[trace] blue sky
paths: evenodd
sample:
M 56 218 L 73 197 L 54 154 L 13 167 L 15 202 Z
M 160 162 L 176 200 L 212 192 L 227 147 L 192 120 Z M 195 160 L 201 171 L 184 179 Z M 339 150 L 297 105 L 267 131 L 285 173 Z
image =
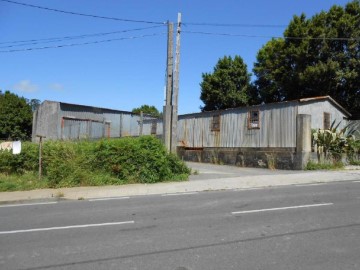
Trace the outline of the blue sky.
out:
M 100 19 L 66 14 L 22 6 L 0 1 L 0 89 L 10 91 L 30 99 L 51 100 L 130 111 L 143 104 L 155 105 L 160 111 L 163 107 L 166 63 L 166 25 L 139 23 Z M 200 92 L 201 73 L 212 71 L 218 59 L 226 55 L 241 55 L 251 72 L 258 50 L 272 37 L 282 36 L 286 26 L 294 15 L 299 15 L 303 12 L 309 17 L 336 4 L 343 6 L 350 1 L 334 0 L 258 0 L 246 1 L 240 0 L 208 1 L 138 0 L 13 0 L 19 2 L 73 12 L 141 21 L 159 22 L 176 21 L 178 12 L 182 12 L 182 21 L 180 75 L 179 114 L 198 112 L 201 105 Z M 150 28 L 100 36 L 43 43 L 33 41 L 24 46 L 14 46 L 20 43 L 5 43 L 17 41 L 45 39 L 132 30 L 141 28 Z M 119 40 L 94 44 L 28 51 L 6 52 L 11 50 L 94 42 L 115 39 Z M 248 25 L 249 27 L 231 26 L 226 27 L 197 25 L 191 23 L 230 24 Z M 226 33 L 239 36 L 202 35 L 188 32 Z M 255 25 L 281 26 L 279 27 L 253 27 Z

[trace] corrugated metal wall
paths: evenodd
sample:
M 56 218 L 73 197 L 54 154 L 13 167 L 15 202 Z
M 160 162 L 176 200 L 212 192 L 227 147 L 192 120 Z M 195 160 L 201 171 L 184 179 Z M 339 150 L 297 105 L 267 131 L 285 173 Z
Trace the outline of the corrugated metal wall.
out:
M 163 126 L 162 119 L 145 119 L 143 122 L 143 135 L 154 135 L 161 136 L 163 133 Z
M 311 126 L 311 128 L 316 129 L 323 129 L 324 127 L 324 112 L 329 113 L 330 115 L 330 123 L 331 123 L 335 120 L 336 124 L 337 123 L 341 122 L 339 128 L 342 128 L 346 126 L 347 122 L 348 121 L 344 120 L 345 114 L 343 113 L 335 107 L 327 100 L 318 100 L 320 101 L 315 101 L 304 103 L 299 103 L 299 114 L 308 114 L 312 115 Z
M 269 104 L 265 106 L 257 106 L 233 109 L 223 111 L 185 115 L 179 116 L 178 131 L 178 135 L 179 145 L 190 147 L 296 147 L 296 122 L 297 108 L 296 103 L 290 103 Z M 260 125 L 260 129 L 248 129 L 248 116 L 249 110 L 259 110 Z M 216 131 L 212 130 L 213 115 L 220 115 L 220 130 Z
M 82 139 L 86 138 L 93 139 L 105 137 L 115 138 L 129 136 L 139 136 L 140 130 L 140 116 L 129 112 L 119 111 L 108 109 L 72 104 L 56 102 L 44 101 L 40 106 L 38 110 L 35 114 L 34 123 L 34 131 L 38 134 L 41 130 L 47 138 L 56 139 Z M 53 111 L 52 107 L 56 108 L 56 112 L 51 114 L 53 116 L 50 122 L 48 115 Z M 144 115 L 144 119 L 149 119 L 150 117 Z

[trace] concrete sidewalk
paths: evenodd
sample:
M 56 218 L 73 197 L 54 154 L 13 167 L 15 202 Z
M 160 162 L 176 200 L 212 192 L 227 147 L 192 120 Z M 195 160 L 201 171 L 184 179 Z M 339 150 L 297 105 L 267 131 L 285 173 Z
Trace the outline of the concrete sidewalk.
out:
M 194 164 L 188 163 L 190 167 L 196 168 L 198 175 L 191 175 L 190 181 L 150 184 L 137 184 L 117 186 L 87 187 L 66 188 L 54 189 L 46 189 L 27 191 L 5 192 L 0 192 L 0 203 L 9 203 L 17 201 L 38 200 L 49 200 L 58 198 L 75 200 L 84 199 L 114 197 L 178 193 L 222 190 L 233 189 L 244 189 L 275 186 L 305 184 L 344 181 L 353 181 L 360 180 L 360 170 L 328 171 L 276 171 L 262 170 L 252 171 L 247 174 L 242 172 L 250 168 L 240 168 L 234 167 L 226 169 L 224 166 Z

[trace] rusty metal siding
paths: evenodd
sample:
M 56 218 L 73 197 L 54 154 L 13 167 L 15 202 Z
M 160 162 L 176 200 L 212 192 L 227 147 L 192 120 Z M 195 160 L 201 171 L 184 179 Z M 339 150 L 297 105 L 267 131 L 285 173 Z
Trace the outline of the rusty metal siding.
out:
M 163 133 L 163 126 L 162 119 L 158 119 L 148 118 L 143 120 L 143 135 L 154 135 L 161 136 Z M 156 134 L 152 134 L 152 129 L 154 121 L 156 122 Z
M 299 106 L 299 114 L 309 114 L 312 116 L 311 121 L 311 128 L 315 129 L 319 129 L 319 128 L 323 129 L 324 113 L 330 113 L 330 123 L 331 123 L 335 120 L 336 124 L 340 122 L 340 124 L 339 128 L 342 128 L 346 126 L 347 122 L 344 118 L 346 115 L 334 106 L 327 100 L 323 100 L 319 101 L 312 101 L 304 103 L 300 103 Z
M 216 112 L 203 113 L 186 115 L 179 117 L 178 134 L 179 145 L 189 147 L 296 147 L 296 116 L 297 108 L 296 103 L 284 103 L 282 104 L 273 104 L 234 109 Z M 248 129 L 248 113 L 250 109 L 258 109 L 260 118 L 260 129 Z M 220 114 L 220 131 L 216 131 L 212 130 L 212 124 L 213 116 Z
M 138 136 L 140 131 L 139 124 L 140 116 L 129 112 L 125 112 L 93 107 L 63 103 L 60 103 L 59 122 L 64 121 L 61 119 L 75 119 L 78 121 L 71 123 L 70 121 L 66 126 L 66 130 L 60 129 L 60 136 L 64 139 L 77 139 L 77 137 L 84 138 L 96 138 L 109 137 L 113 138 L 129 136 Z M 70 126 L 77 124 L 79 127 L 79 121 L 85 122 L 80 125 L 80 132 L 75 133 L 75 127 L 70 128 Z M 71 130 L 71 136 L 69 133 Z M 85 129 L 87 133 L 85 134 Z

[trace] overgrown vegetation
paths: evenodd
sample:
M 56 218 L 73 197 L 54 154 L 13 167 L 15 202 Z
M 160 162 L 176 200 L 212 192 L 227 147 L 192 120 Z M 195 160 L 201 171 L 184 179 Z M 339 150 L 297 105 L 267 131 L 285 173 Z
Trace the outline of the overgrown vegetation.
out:
M 94 142 L 86 141 L 69 142 L 59 141 L 51 141 L 43 143 L 43 181 L 38 181 L 38 144 L 24 142 L 22 153 L 18 155 L 13 155 L 9 152 L 5 151 L 0 152 L 0 191 L 25 190 L 37 188 L 51 188 L 81 186 L 116 185 L 131 183 L 149 183 L 186 180 L 191 172 L 184 163 L 173 154 L 169 154 L 159 140 L 149 135 L 137 138 L 128 138 L 104 140 Z
M 313 162 L 309 162 L 307 166 L 307 170 L 322 169 L 338 169 L 344 167 L 343 161 L 352 165 L 355 165 L 359 163 L 360 147 L 360 140 L 356 139 L 355 134 L 358 131 L 347 126 L 339 130 L 338 129 L 340 123 L 336 124 L 334 120 L 329 129 L 323 130 L 325 129 L 313 130 L 312 137 L 312 142 L 313 146 L 316 150 L 318 159 L 317 163 Z

